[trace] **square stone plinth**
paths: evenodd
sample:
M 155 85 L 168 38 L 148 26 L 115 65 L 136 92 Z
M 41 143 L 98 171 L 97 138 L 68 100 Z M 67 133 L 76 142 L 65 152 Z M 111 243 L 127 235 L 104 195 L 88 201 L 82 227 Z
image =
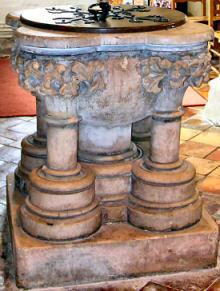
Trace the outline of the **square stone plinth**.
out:
M 196 225 L 184 230 L 180 231 L 165 233 L 156 233 L 140 230 L 125 223 L 117 223 L 102 226 L 96 234 L 84 240 L 60 244 L 47 242 L 36 239 L 26 234 L 21 228 L 18 213 L 20 206 L 24 201 L 24 197 L 19 192 L 14 189 L 14 179 L 12 174 L 8 178 L 8 216 L 10 224 L 14 258 L 16 269 L 17 286 L 25 288 L 61 286 L 82 284 L 98 282 L 103 282 L 103 286 L 109 282 L 118 279 L 134 278 L 140 276 L 155 273 L 163 273 L 184 271 L 214 267 L 216 265 L 218 236 L 218 226 L 204 210 L 202 220 Z

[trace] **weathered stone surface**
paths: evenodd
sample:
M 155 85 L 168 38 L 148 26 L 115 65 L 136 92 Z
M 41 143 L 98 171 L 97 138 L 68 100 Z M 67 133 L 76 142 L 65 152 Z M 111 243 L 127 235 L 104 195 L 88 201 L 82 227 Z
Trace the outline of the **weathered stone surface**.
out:
M 214 222 L 210 219 L 209 215 L 205 212 L 202 220 L 196 226 L 177 232 L 163 233 L 159 234 L 143 231 L 126 224 L 117 224 L 103 225 L 99 231 L 94 235 L 82 241 L 77 241 L 64 244 L 53 244 L 32 238 L 23 232 L 20 226 L 20 222 L 16 223 L 17 219 L 17 212 L 24 199 L 18 192 L 13 193 L 14 189 L 12 176 L 10 176 L 8 185 L 10 217 L 10 221 L 13 225 L 12 234 L 17 267 L 17 285 L 29 288 L 36 286 L 47 286 L 71 282 L 78 283 L 105 281 L 111 279 L 122 277 L 139 276 L 145 273 L 180 271 L 201 268 L 213 267 L 216 263 L 216 247 L 218 240 L 218 228 Z
M 87 34 L 58 32 L 54 33 L 38 29 L 34 31 L 28 27 L 21 27 L 17 32 L 17 37 L 21 39 L 24 45 L 30 45 L 38 47 L 42 47 L 42 40 L 46 40 L 45 47 L 58 48 L 77 47 L 75 48 L 84 47 L 106 46 L 111 45 L 115 46 L 120 45 L 125 45 L 138 44 L 142 45 L 161 44 L 169 47 L 172 45 L 178 46 L 189 45 L 208 41 L 213 38 L 214 34 L 212 28 L 208 27 L 207 25 L 195 23 L 186 23 L 185 25 L 169 30 L 168 34 L 166 30 L 143 33 L 135 33 L 135 39 L 133 33 L 129 34 L 125 33 L 121 34 Z
M 173 291 L 171 290 L 175 291 L 175 290 L 169 287 L 163 285 L 163 286 L 159 284 L 153 282 L 149 282 L 149 283 L 145 285 L 142 289 L 139 290 L 142 291 Z
M 85 168 L 81 168 L 81 165 L 77 163 L 77 147 L 78 125 L 78 118 L 74 116 L 68 117 L 70 113 L 66 111 L 66 118 L 63 117 L 65 113 L 60 117 L 49 115 L 45 117 L 48 126 L 47 131 L 47 164 L 39 168 L 32 171 L 29 178 L 28 195 L 20 210 L 21 223 L 24 230 L 28 233 L 37 238 L 54 241 L 64 241 L 70 239 L 83 238 L 95 232 L 101 226 L 101 212 L 98 203 L 95 198 L 95 184 L 94 186 L 95 177 L 91 170 Z
M 185 91 L 189 85 L 198 85 L 207 80 L 210 69 L 210 56 L 206 47 L 200 49 L 196 48 L 186 52 L 176 52 L 174 57 L 172 52 L 154 52 L 150 50 L 141 51 L 111 52 L 89 53 L 82 56 L 62 57 L 34 56 L 29 53 L 20 53 L 17 57 L 17 68 L 21 85 L 28 90 L 45 96 L 50 94 L 64 98 L 77 97 L 78 109 L 78 113 L 82 118 L 82 123 L 97 126 L 112 126 L 123 125 L 143 119 L 148 115 L 152 115 L 153 110 L 174 111 L 180 106 Z M 136 108 L 135 112 L 132 108 Z
M 181 117 L 183 113 L 180 109 L 175 112 L 164 112 L 162 108 L 160 112 L 154 113 L 152 117 L 151 140 L 151 144 L 149 157 L 143 161 L 138 161 L 133 165 L 132 174 L 132 188 L 128 206 L 128 221 L 133 225 L 142 229 L 157 231 L 177 230 L 194 224 L 200 220 L 202 211 L 202 202 L 195 190 L 195 170 L 192 165 L 179 159 L 179 148 L 180 126 Z

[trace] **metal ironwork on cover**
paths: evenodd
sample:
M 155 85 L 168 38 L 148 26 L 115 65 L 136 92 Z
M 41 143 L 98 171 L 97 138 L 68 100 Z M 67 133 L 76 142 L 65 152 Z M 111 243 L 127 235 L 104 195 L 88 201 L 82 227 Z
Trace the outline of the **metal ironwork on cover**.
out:
M 130 5 L 110 6 L 108 1 L 100 1 L 99 3 L 90 5 L 89 7 L 81 6 L 59 6 L 26 10 L 21 14 L 21 22 L 28 25 L 40 28 L 50 29 L 62 31 L 97 33 L 110 33 L 131 32 L 152 31 L 173 28 L 181 25 L 186 22 L 186 15 L 176 10 L 136 5 Z

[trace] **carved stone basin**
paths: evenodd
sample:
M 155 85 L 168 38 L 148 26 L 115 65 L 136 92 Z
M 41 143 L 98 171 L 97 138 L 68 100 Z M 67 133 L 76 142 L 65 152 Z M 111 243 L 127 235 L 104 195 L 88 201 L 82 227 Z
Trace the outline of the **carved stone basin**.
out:
M 52 32 L 28 27 L 22 27 L 17 30 L 17 41 L 19 41 L 19 54 L 17 58 L 17 68 L 20 73 L 20 83 L 27 89 L 41 97 L 46 101 L 47 113 L 52 114 L 57 111 L 58 115 L 75 100 L 77 113 L 80 118 L 79 143 L 79 156 L 81 161 L 86 162 L 95 168 L 99 165 L 99 176 L 109 176 L 110 179 L 96 179 L 96 194 L 102 196 L 104 200 L 119 200 L 130 191 L 130 179 L 129 174 L 132 168 L 128 168 L 119 179 L 116 161 L 129 161 L 140 156 L 135 146 L 131 144 L 131 131 L 132 123 L 142 120 L 157 111 L 162 112 L 175 112 L 181 104 L 184 93 L 189 85 L 196 86 L 207 80 L 210 64 L 210 58 L 207 48 L 207 42 L 212 36 L 212 30 L 205 25 L 188 23 L 177 28 L 168 30 L 144 33 L 101 34 Z M 105 170 L 101 170 L 100 162 L 105 162 L 113 170 L 107 174 Z M 53 103 L 47 102 L 49 95 L 53 95 Z M 147 131 L 142 122 L 140 123 L 141 131 Z M 118 183 L 111 182 L 116 175 Z M 137 122 L 133 130 L 139 130 Z M 114 168 L 110 163 L 114 162 Z

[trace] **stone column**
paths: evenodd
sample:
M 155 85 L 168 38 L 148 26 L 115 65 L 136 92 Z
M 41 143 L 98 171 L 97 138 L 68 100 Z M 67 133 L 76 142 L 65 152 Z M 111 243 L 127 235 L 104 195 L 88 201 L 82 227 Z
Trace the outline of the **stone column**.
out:
M 118 126 L 96 126 L 85 124 L 80 124 L 79 147 L 80 148 L 79 155 L 80 161 L 84 164 L 92 168 L 96 176 L 95 186 L 96 190 L 96 194 L 101 200 L 103 218 L 105 222 L 118 222 L 127 220 L 127 212 L 126 205 L 127 197 L 131 190 L 131 174 L 132 162 L 142 156 L 142 153 L 135 144 L 131 142 L 131 124 Z
M 178 230 L 194 224 L 200 220 L 202 212 L 202 204 L 201 199 L 195 189 L 195 168 L 189 162 L 179 159 L 179 146 L 181 119 L 183 112 L 181 105 L 185 91 L 189 85 L 199 86 L 203 82 L 207 81 L 210 68 L 209 62 L 210 57 L 206 47 L 198 49 L 192 48 L 186 52 L 177 52 L 174 58 L 169 52 L 152 52 L 148 59 L 144 61 L 144 65 L 149 66 L 150 74 L 144 76 L 149 84 L 148 94 L 154 94 L 156 101 L 152 118 L 150 151 L 149 156 L 143 160 L 138 162 L 133 166 L 132 191 L 129 198 L 128 213 L 128 219 L 131 224 L 140 228 L 157 231 L 165 231 Z M 153 83 L 152 77 L 158 81 Z
M 22 148 L 21 153 L 21 160 L 15 172 L 15 177 L 16 185 L 23 194 L 27 194 L 27 190 L 28 186 L 27 185 L 29 180 L 29 176 L 32 170 L 41 166 L 46 163 L 46 123 L 44 119 L 45 115 L 45 108 L 44 99 L 40 95 L 36 95 L 37 120 L 37 131 L 33 134 L 26 137 L 22 140 L 21 147 Z
M 137 148 L 134 143 L 131 142 L 131 125 L 111 126 L 110 127 L 104 126 L 95 126 L 80 124 L 80 133 L 79 144 L 80 150 L 79 154 L 80 160 L 92 167 L 97 176 L 96 179 L 96 193 L 102 200 L 102 202 L 115 201 L 119 201 L 124 199 L 130 191 L 130 181 L 131 161 L 137 157 L 139 153 Z
M 78 84 L 70 81 L 73 73 L 71 69 L 72 64 L 71 59 L 43 57 L 38 57 L 34 55 L 21 53 L 19 56 L 20 60 L 19 71 L 21 78 L 23 75 L 23 86 L 27 89 L 37 93 L 41 92 L 45 102 L 43 106 L 46 110 L 45 120 L 47 124 L 47 160 L 46 165 L 31 171 L 28 191 L 28 195 L 20 210 L 22 227 L 29 234 L 38 238 L 53 241 L 62 241 L 85 237 L 93 233 L 100 227 L 101 221 L 101 212 L 99 208 L 98 203 L 95 199 L 95 177 L 92 171 L 80 165 L 77 161 L 78 129 L 77 105 L 76 100 L 79 88 Z M 40 119 L 38 125 L 40 129 L 44 128 Z

